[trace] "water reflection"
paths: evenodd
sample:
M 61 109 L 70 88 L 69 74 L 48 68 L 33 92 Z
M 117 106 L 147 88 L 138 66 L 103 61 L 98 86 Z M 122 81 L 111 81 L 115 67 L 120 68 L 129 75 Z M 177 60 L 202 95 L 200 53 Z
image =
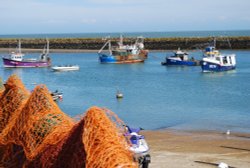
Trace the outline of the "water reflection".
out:
M 220 78 L 224 76 L 233 75 L 231 76 L 236 75 L 237 71 L 238 70 L 229 70 L 231 71 L 217 72 L 201 72 L 201 74 L 203 77 L 214 78 Z
M 23 76 L 23 68 L 3 68 L 3 75 L 4 79 L 7 79 L 10 75 L 15 74 L 19 76 L 21 80 Z

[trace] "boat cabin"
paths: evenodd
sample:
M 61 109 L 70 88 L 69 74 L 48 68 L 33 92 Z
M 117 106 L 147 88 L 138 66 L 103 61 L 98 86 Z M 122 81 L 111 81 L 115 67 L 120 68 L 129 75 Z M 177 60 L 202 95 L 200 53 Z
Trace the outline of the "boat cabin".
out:
M 18 61 L 22 61 L 23 59 L 24 54 L 20 53 L 11 52 L 11 54 L 9 56 L 10 59 L 13 60 Z
M 215 49 L 215 47 L 211 46 L 209 48 L 208 46 L 205 50 L 205 52 L 204 56 L 215 56 L 220 54 L 218 50 Z
M 188 54 L 189 53 L 183 52 L 182 51 L 178 49 L 178 51 L 174 53 L 176 54 L 172 57 L 178 57 L 179 58 L 183 61 L 187 61 L 188 59 Z
M 228 56 L 224 56 L 216 57 L 216 60 L 220 62 L 221 65 L 235 65 L 236 63 L 235 55 L 226 55 Z

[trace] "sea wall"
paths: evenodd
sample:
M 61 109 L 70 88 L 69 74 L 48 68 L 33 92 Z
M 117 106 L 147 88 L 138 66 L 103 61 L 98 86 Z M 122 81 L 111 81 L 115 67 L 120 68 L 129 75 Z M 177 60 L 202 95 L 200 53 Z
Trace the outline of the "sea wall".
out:
M 204 37 L 186 38 L 146 38 L 144 43 L 146 49 L 153 50 L 171 50 L 176 49 L 179 47 L 183 49 L 204 49 L 205 46 L 213 44 L 213 37 Z M 50 49 L 71 49 L 78 50 L 76 49 L 91 50 L 97 50 L 101 48 L 105 42 L 105 40 L 98 38 L 56 38 L 54 39 L 49 39 L 50 43 Z M 216 47 L 219 49 L 250 49 L 250 36 L 246 37 L 216 37 Z M 22 48 L 27 49 L 43 49 L 46 43 L 46 39 L 30 39 L 24 38 L 26 39 L 20 39 L 22 43 Z M 0 48 L 16 48 L 18 39 L 10 39 L 2 38 L 0 41 Z M 129 38 L 124 38 L 124 44 L 130 44 L 134 43 L 135 39 Z M 115 44 L 119 39 L 117 38 L 112 38 L 111 41 Z

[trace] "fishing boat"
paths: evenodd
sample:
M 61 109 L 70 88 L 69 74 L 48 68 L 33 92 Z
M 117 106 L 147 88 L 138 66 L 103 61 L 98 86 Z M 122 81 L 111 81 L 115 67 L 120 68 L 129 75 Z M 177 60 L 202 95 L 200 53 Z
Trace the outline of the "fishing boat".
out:
M 60 66 L 55 66 L 51 67 L 53 71 L 75 71 L 80 69 L 81 68 L 77 65 L 64 65 Z
M 123 42 L 123 38 L 124 37 L 120 36 L 120 41 L 119 41 L 117 46 L 113 46 L 111 45 L 111 41 L 109 38 L 103 46 L 99 51 L 98 53 L 100 62 L 103 63 L 111 63 L 120 64 L 133 63 L 137 63 L 144 62 L 148 55 L 148 51 L 144 49 L 144 43 L 143 45 L 144 39 L 144 38 L 140 36 L 139 38 L 138 36 L 134 44 L 130 45 L 124 45 Z M 104 48 L 108 45 L 108 52 L 103 52 Z
M 234 54 L 222 54 L 215 48 L 216 42 L 214 42 L 214 46 L 210 46 L 206 48 L 201 63 L 202 72 L 219 72 L 223 71 L 234 70 L 236 67 L 236 55 Z
M 10 68 L 15 67 L 13 68 L 20 67 L 48 67 L 51 65 L 51 61 L 49 55 L 49 42 L 47 38 L 47 43 L 42 53 L 39 58 L 40 59 L 35 58 L 27 59 L 24 58 L 25 55 L 21 52 L 21 42 L 19 39 L 17 51 L 16 52 L 12 52 L 8 55 L 7 56 L 3 56 L 3 63 L 4 67 Z
M 163 64 L 161 65 L 175 65 L 180 66 L 178 65 L 185 66 L 195 66 L 200 65 L 200 61 L 199 60 L 195 60 L 192 56 L 191 60 L 189 57 L 189 54 L 186 52 L 181 51 L 179 47 L 178 49 L 175 53 L 174 51 L 174 55 L 169 57 L 166 57 L 166 61 L 161 63 Z

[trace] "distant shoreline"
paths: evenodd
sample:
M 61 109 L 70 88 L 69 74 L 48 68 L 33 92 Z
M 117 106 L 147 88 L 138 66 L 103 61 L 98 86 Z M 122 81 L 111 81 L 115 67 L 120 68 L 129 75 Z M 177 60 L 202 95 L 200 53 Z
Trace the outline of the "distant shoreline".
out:
M 122 35 L 125 37 L 132 37 L 143 36 L 146 38 L 160 38 L 181 37 L 219 37 L 224 36 L 229 37 L 234 36 L 232 37 L 239 36 L 250 36 L 250 29 L 237 29 L 235 30 L 182 30 L 176 31 L 178 30 L 166 31 L 136 31 L 122 32 L 118 31 L 112 32 L 77 32 L 71 33 L 73 32 L 63 33 L 36 33 L 26 34 L 28 33 L 20 34 L 0 34 L 0 38 L 16 38 L 14 39 L 21 38 L 45 38 L 47 37 L 51 39 L 52 38 L 101 38 L 109 36 L 110 37 L 120 37 L 118 36 Z

